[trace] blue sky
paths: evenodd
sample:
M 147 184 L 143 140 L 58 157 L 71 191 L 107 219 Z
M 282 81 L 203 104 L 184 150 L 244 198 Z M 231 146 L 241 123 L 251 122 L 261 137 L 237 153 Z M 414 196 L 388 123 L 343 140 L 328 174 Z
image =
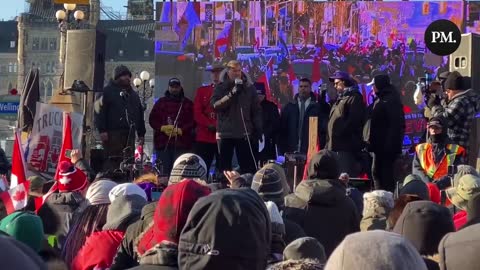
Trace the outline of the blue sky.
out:
M 8 20 L 12 19 L 16 16 L 24 11 L 26 5 L 24 0 L 8 0 L 9 4 L 3 5 L 0 9 L 0 20 Z M 102 4 L 103 5 L 111 7 L 116 11 L 119 11 L 125 14 L 127 10 L 123 6 L 127 6 L 127 0 L 101 0 Z M 6 2 L 6 0 L 1 0 L 1 2 Z

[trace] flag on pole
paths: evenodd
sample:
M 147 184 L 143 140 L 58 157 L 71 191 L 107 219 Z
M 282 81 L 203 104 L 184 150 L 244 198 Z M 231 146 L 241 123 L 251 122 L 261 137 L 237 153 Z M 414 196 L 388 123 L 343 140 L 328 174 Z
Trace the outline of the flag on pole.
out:
M 13 150 L 12 161 L 12 166 L 11 175 L 10 188 L 13 188 L 25 182 L 27 182 L 25 170 L 25 160 L 23 156 L 23 150 L 21 144 L 21 139 L 20 130 L 16 130 Z
M 29 182 L 27 181 L 14 187 L 7 191 L 0 193 L 0 199 L 4 204 L 8 215 L 18 210 L 20 210 L 26 207 L 28 199 Z
M 62 145 L 58 162 L 59 165 L 62 161 L 66 161 L 71 162 L 70 157 L 69 159 L 66 155 L 67 150 L 71 150 L 73 149 L 72 128 L 72 122 L 70 114 L 71 113 L 63 112 L 63 132 Z M 54 179 L 59 181 L 60 177 L 59 176 L 60 170 L 59 166 L 57 166 L 55 175 Z

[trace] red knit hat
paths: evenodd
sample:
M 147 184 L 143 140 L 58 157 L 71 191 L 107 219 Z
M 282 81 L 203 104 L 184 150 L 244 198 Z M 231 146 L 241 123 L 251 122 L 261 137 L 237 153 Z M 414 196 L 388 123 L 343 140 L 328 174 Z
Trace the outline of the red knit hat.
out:
M 60 168 L 59 178 L 57 181 L 57 187 L 60 192 L 66 192 L 79 191 L 84 189 L 88 183 L 86 174 L 82 171 L 78 169 L 71 163 L 67 161 L 63 161 L 58 165 Z

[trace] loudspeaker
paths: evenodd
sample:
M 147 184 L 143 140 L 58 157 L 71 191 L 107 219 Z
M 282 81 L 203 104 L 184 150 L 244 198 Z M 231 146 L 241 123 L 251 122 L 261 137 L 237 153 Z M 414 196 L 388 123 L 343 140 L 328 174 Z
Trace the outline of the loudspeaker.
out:
M 461 43 L 458 49 L 454 53 L 450 55 L 450 71 L 458 71 L 462 76 L 466 76 L 471 77 L 472 88 L 480 92 L 480 76 L 477 75 L 480 74 L 480 61 L 478 61 L 480 58 L 480 35 L 472 33 L 468 33 L 466 34 L 462 34 Z
M 471 78 L 471 88 L 475 91 L 480 94 L 480 50 L 480 35 L 472 33 L 462 34 L 461 43 L 457 51 L 450 55 L 450 71 L 457 71 L 463 76 L 467 76 Z M 480 119 L 477 115 L 472 124 L 470 134 L 468 160 L 468 164 L 480 170 Z
M 64 88 L 66 89 L 71 87 L 74 80 L 83 80 L 89 88 L 97 91 L 102 89 L 104 85 L 105 61 L 105 35 L 102 33 L 94 29 L 83 29 L 81 30 L 69 30 L 67 33 L 66 58 L 65 65 L 65 71 Z

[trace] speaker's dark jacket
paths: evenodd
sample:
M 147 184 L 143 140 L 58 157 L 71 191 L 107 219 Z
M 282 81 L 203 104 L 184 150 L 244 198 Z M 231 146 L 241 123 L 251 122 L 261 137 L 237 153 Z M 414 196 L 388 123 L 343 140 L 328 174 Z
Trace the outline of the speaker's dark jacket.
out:
M 100 133 L 112 131 L 128 131 L 132 122 L 135 126 L 135 129 L 139 137 L 144 137 L 146 132 L 143 108 L 138 94 L 130 87 L 124 89 L 113 81 L 111 81 L 104 89 L 102 97 L 97 103 L 95 107 L 95 123 L 96 127 Z

